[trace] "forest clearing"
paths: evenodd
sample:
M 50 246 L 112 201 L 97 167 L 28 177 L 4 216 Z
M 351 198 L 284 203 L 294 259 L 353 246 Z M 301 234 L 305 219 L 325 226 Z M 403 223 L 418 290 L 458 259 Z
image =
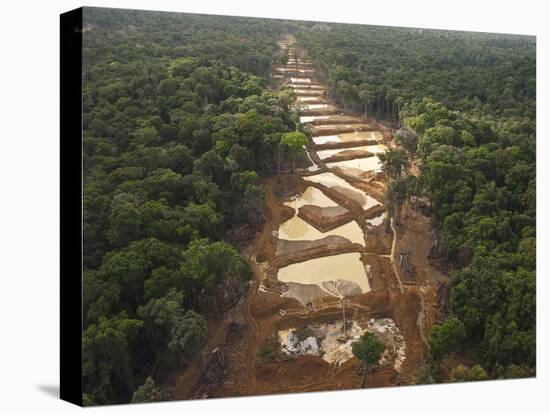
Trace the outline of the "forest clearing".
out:
M 84 322 L 83 342 L 85 405 L 225 397 L 524 377 L 535 376 L 535 293 L 536 181 L 534 47 L 529 37 L 247 18 L 89 9 L 84 45 L 83 105 L 84 117 Z

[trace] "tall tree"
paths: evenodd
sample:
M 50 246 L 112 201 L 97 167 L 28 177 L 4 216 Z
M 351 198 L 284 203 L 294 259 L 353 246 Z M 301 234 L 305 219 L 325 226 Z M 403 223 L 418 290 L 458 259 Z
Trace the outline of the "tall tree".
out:
M 379 361 L 385 348 L 383 344 L 379 341 L 373 333 L 366 332 L 356 341 L 352 345 L 352 352 L 354 356 L 360 360 L 364 372 L 362 382 L 362 387 L 364 388 L 366 384 L 366 379 L 368 374 Z
M 171 340 L 168 345 L 172 350 L 178 354 L 183 363 L 189 364 L 189 357 L 197 358 L 202 367 L 202 349 L 206 341 L 206 323 L 203 317 L 190 309 L 182 316 L 175 318 L 171 332 Z
M 308 141 L 306 135 L 300 132 L 296 131 L 283 134 L 281 138 L 281 146 L 286 147 L 292 160 L 292 172 L 296 171 L 295 170 L 295 162 L 297 157 L 304 152 L 304 147 Z
M 434 325 L 429 340 L 430 350 L 431 354 L 435 360 L 439 360 L 443 355 L 451 351 L 457 350 L 466 337 L 464 325 L 457 317 L 452 317 L 440 325 Z
M 410 162 L 407 153 L 404 149 L 400 148 L 389 148 L 386 152 L 379 155 L 379 158 L 382 164 L 381 169 L 386 175 L 390 179 L 396 179 L 404 172 L 409 168 Z

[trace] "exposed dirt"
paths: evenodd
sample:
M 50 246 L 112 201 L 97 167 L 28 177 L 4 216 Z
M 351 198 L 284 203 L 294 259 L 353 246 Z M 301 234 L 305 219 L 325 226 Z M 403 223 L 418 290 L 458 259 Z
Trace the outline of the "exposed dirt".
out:
M 318 240 L 308 241 L 304 241 L 298 240 L 294 241 L 275 239 L 276 249 L 276 256 L 285 256 L 303 252 L 325 246 L 330 245 L 343 245 L 348 244 L 351 242 L 344 237 L 331 235 Z
M 329 125 L 314 125 L 311 129 L 311 134 L 316 136 L 333 135 L 349 132 L 364 131 L 373 131 L 377 130 L 376 126 L 372 124 L 360 122 L 350 123 L 342 121 L 341 125 L 333 122 Z
M 334 114 L 334 110 L 322 108 L 317 109 L 302 110 L 302 115 L 330 115 L 326 118 L 314 120 L 310 122 L 313 126 L 312 133 L 316 134 L 316 128 L 324 126 L 328 124 L 333 125 L 346 124 L 357 123 L 357 118 L 349 116 L 341 115 Z M 336 112 L 339 113 L 339 111 L 336 107 Z
M 392 318 L 406 343 L 406 356 L 399 372 L 391 366 L 377 366 L 367 378 L 367 387 L 392 386 L 413 383 L 418 368 L 424 361 L 428 350 L 426 340 L 432 325 L 438 318 L 440 287 L 448 278 L 433 267 L 428 258 L 433 241 L 429 218 L 416 213 L 403 213 L 401 224 L 387 234 L 384 224 L 373 226 L 366 221 L 384 213 L 384 205 L 374 206 L 365 212 L 353 191 L 337 187 L 329 188 L 302 179 L 309 171 L 269 178 L 265 182 L 267 189 L 265 205 L 267 223 L 243 252 L 254 272 L 254 277 L 245 296 L 225 317 L 216 311 L 208 321 L 208 341 L 202 352 L 204 363 L 202 367 L 197 361 L 178 375 L 173 391 L 174 399 L 236 396 L 360 388 L 359 362 L 354 357 L 339 365 L 330 364 L 318 356 L 285 356 L 279 352 L 278 330 L 295 329 L 315 324 L 341 321 L 344 315 L 349 322 L 373 318 Z M 277 279 L 277 270 L 286 265 L 346 252 L 358 252 L 367 274 L 371 291 L 364 293 L 352 289 L 344 301 L 317 286 L 291 282 L 284 284 Z M 342 207 L 301 206 L 298 215 L 322 232 L 354 220 L 364 229 L 366 246 L 350 242 L 343 237 L 331 236 L 315 241 L 280 241 L 275 235 L 279 225 L 296 214 L 294 209 L 283 204 L 293 196 L 303 193 L 308 186 L 316 187 Z M 347 113 L 340 121 L 312 127 L 311 134 L 317 136 L 356 131 L 381 131 L 385 142 L 391 141 L 390 128 L 382 123 Z M 386 185 L 384 178 L 378 174 L 359 177 L 351 177 L 336 168 L 329 170 L 316 154 L 317 147 L 311 142 L 307 147 L 311 157 L 321 168 L 316 173 L 330 171 L 383 204 Z M 298 67 L 312 67 L 294 58 L 294 71 L 300 80 L 294 84 L 304 90 L 299 96 L 316 96 L 324 91 L 311 89 L 311 85 L 320 85 L 311 74 L 296 71 Z M 405 259 L 415 268 L 414 277 L 405 277 L 406 269 L 401 266 Z M 273 357 L 261 359 L 258 354 L 261 350 L 272 349 Z M 290 35 L 279 45 L 290 50 L 293 40 Z M 344 148 L 348 143 L 326 144 L 323 148 Z M 356 151 L 342 156 L 357 157 Z M 303 83 L 306 76 L 312 83 Z
M 328 207 L 321 208 L 321 207 L 313 205 L 306 205 L 299 208 L 298 212 L 298 216 L 322 232 L 328 231 L 343 225 L 353 220 L 353 216 L 350 211 L 340 206 Z
M 390 254 L 393 237 L 391 233 L 386 233 L 384 223 L 382 225 L 366 229 L 366 251 L 370 253 L 381 255 L 388 255 Z
M 324 159 L 324 162 L 327 163 L 341 161 L 350 160 L 358 158 L 365 158 L 370 157 L 376 155 L 372 153 L 365 150 L 355 150 L 349 149 L 351 150 L 345 150 Z

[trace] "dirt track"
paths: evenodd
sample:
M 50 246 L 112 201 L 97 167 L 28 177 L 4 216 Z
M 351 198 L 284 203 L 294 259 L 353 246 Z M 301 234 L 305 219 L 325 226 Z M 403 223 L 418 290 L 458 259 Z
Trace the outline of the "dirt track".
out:
M 433 242 L 430 230 L 430 219 L 417 213 L 405 216 L 402 225 L 389 234 L 385 233 L 383 224 L 372 228 L 365 221 L 385 211 L 382 205 L 366 211 L 353 199 L 342 193 L 302 179 L 308 172 L 300 173 L 267 179 L 266 211 L 267 223 L 244 252 L 254 272 L 254 278 L 244 298 L 224 319 L 209 323 L 208 341 L 203 351 L 204 367 L 196 363 L 185 370 L 177 377 L 173 391 L 173 399 L 238 396 L 358 388 L 362 385 L 358 371 L 358 362 L 354 357 L 339 366 L 332 365 L 317 356 L 302 356 L 272 360 L 263 360 L 257 356 L 262 347 L 278 348 L 277 332 L 282 329 L 298 328 L 311 324 L 341 320 L 343 311 L 341 301 L 336 297 L 322 294 L 320 290 L 310 289 L 312 306 L 306 306 L 298 300 L 280 295 L 288 287 L 277 280 L 276 272 L 279 267 L 313 258 L 352 251 L 361 253 L 361 261 L 370 268 L 370 291 L 352 296 L 344 312 L 349 320 L 364 320 L 387 317 L 394 320 L 404 338 L 407 347 L 406 358 L 399 372 L 388 366 L 378 366 L 368 378 L 367 387 L 402 385 L 413 382 L 418 366 L 425 360 L 427 348 L 426 339 L 432 324 L 437 320 L 438 284 L 447 278 L 432 267 L 427 257 Z M 355 220 L 363 228 L 366 235 L 366 246 L 351 244 L 336 238 L 313 242 L 301 241 L 285 245 L 273 235 L 278 226 L 294 214 L 293 209 L 282 204 L 285 199 L 281 194 L 301 193 L 309 186 L 315 187 L 347 210 L 345 220 Z M 361 179 L 350 177 L 336 170 L 330 171 L 383 203 L 386 183 L 380 175 Z M 396 253 L 413 251 L 410 257 L 416 268 L 416 278 L 404 278 L 396 261 Z M 330 125 L 316 125 L 311 133 L 320 135 L 356 129 L 331 122 Z M 380 130 L 387 141 L 389 130 L 373 120 L 354 117 L 354 123 L 370 130 Z M 316 154 L 316 146 L 310 142 L 307 147 L 312 159 L 322 168 L 318 171 L 329 171 Z M 321 217 L 320 212 L 310 208 L 313 222 Z M 350 143 L 342 143 L 341 148 L 350 147 Z M 211 354 L 216 349 L 223 350 L 218 354 Z M 338 144 L 331 144 L 330 148 L 339 148 Z

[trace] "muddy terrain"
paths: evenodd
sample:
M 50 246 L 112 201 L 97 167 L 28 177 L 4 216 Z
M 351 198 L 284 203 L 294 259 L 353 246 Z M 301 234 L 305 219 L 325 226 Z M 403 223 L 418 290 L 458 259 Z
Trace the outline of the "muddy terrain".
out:
M 288 56 L 288 64 L 273 69 L 281 83 L 292 87 L 297 97 L 296 107 L 302 123 L 311 123 L 309 142 L 306 148 L 312 166 L 267 180 L 266 212 L 267 222 L 244 252 L 255 274 L 246 294 L 221 320 L 209 321 L 208 340 L 203 352 L 203 363 L 191 366 L 177 376 L 172 394 L 175 399 L 204 398 L 359 388 L 362 378 L 358 371 L 359 363 L 351 353 L 351 343 L 366 331 L 373 332 L 385 345 L 386 349 L 379 363 L 367 380 L 367 387 L 390 386 L 413 383 L 417 370 L 427 355 L 427 338 L 432 324 L 438 320 L 438 295 L 447 278 L 433 267 L 428 258 L 433 242 L 430 219 L 412 208 L 405 210 L 400 227 L 390 225 L 386 230 L 384 200 L 386 180 L 381 172 L 377 154 L 394 145 L 390 130 L 376 120 L 342 112 L 327 95 L 325 86 L 315 78 L 315 69 L 294 46 L 293 37 L 287 37 L 279 43 Z

